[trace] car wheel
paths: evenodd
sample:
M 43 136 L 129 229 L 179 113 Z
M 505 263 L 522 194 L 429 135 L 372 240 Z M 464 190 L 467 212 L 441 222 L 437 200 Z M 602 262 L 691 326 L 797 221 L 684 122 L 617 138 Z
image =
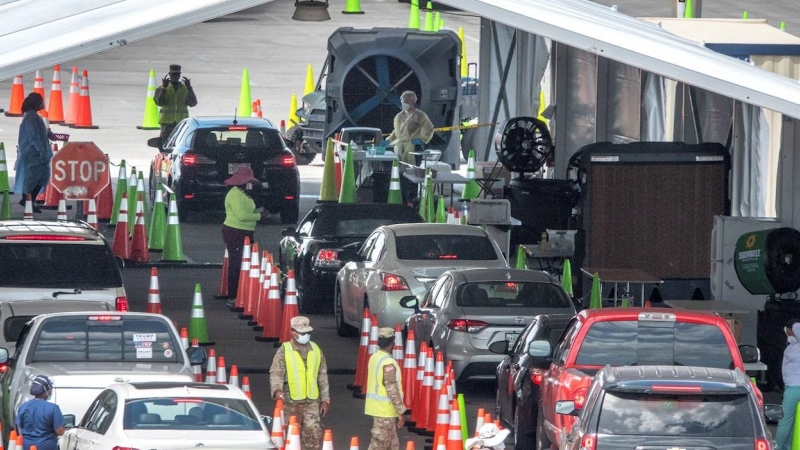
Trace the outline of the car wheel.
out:
M 299 216 L 299 202 L 293 202 L 288 204 L 280 213 L 281 224 L 296 224 L 298 220 Z
M 531 434 L 528 427 L 520 417 L 520 407 L 514 407 L 514 415 L 513 424 L 515 443 L 515 449 L 525 449 L 531 447 Z
M 342 303 L 340 290 L 337 285 L 335 291 L 334 312 L 337 334 L 341 337 L 353 337 L 358 335 L 358 330 L 344 322 Z
M 541 405 L 539 403 L 537 416 L 536 437 L 536 450 L 548 450 L 552 447 L 552 443 L 549 440 L 548 436 L 544 427 L 544 416 Z

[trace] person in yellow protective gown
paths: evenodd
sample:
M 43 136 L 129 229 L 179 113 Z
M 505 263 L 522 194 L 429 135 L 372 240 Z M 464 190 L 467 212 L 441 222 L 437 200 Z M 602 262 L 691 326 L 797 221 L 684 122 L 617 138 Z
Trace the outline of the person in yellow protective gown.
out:
M 406 91 L 401 94 L 402 111 L 395 116 L 393 123 L 394 129 L 387 139 L 388 143 L 394 146 L 394 149 L 400 161 L 405 162 L 409 164 L 416 165 L 417 163 L 413 154 L 416 145 L 421 146 L 428 143 L 433 136 L 434 130 L 433 124 L 426 113 L 416 108 L 417 97 L 415 93 L 411 91 Z

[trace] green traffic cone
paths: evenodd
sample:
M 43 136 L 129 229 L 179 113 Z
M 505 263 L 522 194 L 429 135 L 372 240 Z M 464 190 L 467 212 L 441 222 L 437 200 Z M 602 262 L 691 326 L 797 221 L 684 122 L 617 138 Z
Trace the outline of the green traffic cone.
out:
M 601 285 L 599 276 L 596 272 L 593 277 L 591 290 L 590 297 L 590 301 L 589 308 L 602 308 L 602 302 Z
M 334 142 L 332 138 L 328 138 L 321 186 L 318 201 L 322 202 L 329 201 L 337 201 L 335 169 Z
M 418 0 L 411 0 L 411 4 L 409 16 L 408 27 L 409 29 L 413 29 L 420 30 L 420 12 L 418 4 Z
M 154 101 L 156 86 L 155 70 L 150 69 L 149 79 L 144 111 L 143 121 L 141 126 L 137 126 L 137 129 L 150 130 L 156 130 L 160 129 L 158 107 Z
M 341 192 L 339 198 L 339 203 L 356 203 L 355 191 L 356 187 L 355 185 L 354 162 L 352 158 L 352 150 L 349 144 L 348 144 L 346 152 L 346 158 L 342 178 Z
M 240 91 L 240 96 L 237 113 L 237 116 L 242 117 L 247 117 L 251 116 L 252 106 L 250 90 L 249 73 L 247 68 L 244 68 L 242 74 L 242 79 Z
M 4 189 L 3 193 L 2 208 L 0 208 L 0 220 L 7 220 L 11 219 L 10 193 L 8 189 Z
M 694 18 L 693 7 L 693 0 L 686 0 L 685 3 L 685 7 L 684 18 Z
M 127 183 L 128 189 L 128 220 L 129 232 L 132 236 L 133 226 L 135 219 L 135 201 L 131 200 L 136 198 L 137 186 L 137 182 L 138 180 L 137 175 L 138 173 L 135 167 L 131 166 L 131 173 Z
M 465 442 L 469 437 L 469 432 L 467 424 L 467 413 L 465 403 L 465 398 L 463 393 L 459 393 L 456 397 L 459 408 L 459 412 L 461 424 L 465 424 L 461 428 L 461 432 L 462 446 L 465 446 Z
M 161 184 L 159 184 L 156 193 L 155 200 L 148 229 L 148 247 L 151 252 L 158 252 L 163 251 L 164 247 L 166 232 L 166 227 L 167 223 L 165 205 L 163 201 L 163 193 L 161 188 Z
M 213 343 L 209 342 L 207 323 L 204 312 L 204 308 L 201 289 L 201 284 L 196 284 L 192 305 L 191 315 L 189 320 L 188 333 L 188 339 L 190 342 L 196 339 L 200 345 L 213 345 Z
M 461 44 L 461 51 L 460 74 L 461 78 L 468 78 L 468 68 L 467 55 L 466 48 L 465 35 L 463 27 L 458 27 L 458 34 Z
M 786 27 L 785 21 L 781 21 L 780 24 L 779 28 L 781 31 L 785 31 Z
M 527 260 L 527 253 L 522 245 L 517 245 L 517 255 L 515 267 L 517 269 L 528 269 Z
M 344 14 L 365 14 L 361 9 L 360 0 L 346 0 L 346 6 L 344 11 L 341 12 Z
M 480 187 L 475 180 L 476 176 L 475 171 L 475 155 L 474 150 L 470 150 L 469 153 L 468 158 L 467 179 L 469 180 L 465 185 L 462 192 L 462 200 L 476 199 L 480 193 Z
M 393 160 L 392 167 L 390 179 L 390 183 L 387 201 L 388 204 L 402 204 L 402 194 L 400 185 L 399 164 L 398 160 Z
M 447 223 L 447 214 L 445 206 L 445 200 L 444 196 L 439 196 L 436 212 L 436 223 Z
M 433 32 L 434 30 L 434 26 L 433 19 L 434 19 L 432 2 L 428 1 L 425 10 L 425 18 L 424 31 Z
M 0 190 L 5 191 L 11 189 L 9 182 L 7 162 L 5 153 L 4 144 L 0 141 Z
M 128 190 L 127 185 L 127 172 L 125 160 L 122 160 L 119 167 L 118 181 L 111 217 L 109 221 L 109 227 L 114 227 L 116 225 L 123 193 L 127 193 Z
M 439 11 L 436 11 L 434 15 L 434 20 L 433 24 L 434 28 L 433 30 L 434 32 L 438 32 L 441 28 L 442 24 L 442 20 L 441 15 Z
M 631 303 L 629 298 L 623 298 L 621 302 L 621 307 L 631 307 Z
M 169 262 L 185 262 L 182 247 L 182 241 L 177 207 L 176 196 L 172 193 L 169 200 L 169 210 L 166 229 L 163 255 L 162 256 L 162 261 Z
M 141 194 L 143 200 L 144 216 L 145 224 L 149 226 L 151 218 L 151 212 L 149 204 L 149 197 L 146 192 L 144 187 L 143 170 L 138 173 L 136 196 L 136 199 Z
M 428 194 L 426 207 L 427 211 L 426 212 L 429 223 L 436 223 L 436 204 L 437 196 L 434 194 L 432 186 L 432 181 L 431 181 L 428 188 L 429 194 Z
M 567 294 L 571 297 L 575 296 L 574 295 L 572 283 L 571 264 L 569 259 L 565 259 L 563 265 L 561 282 L 564 289 Z
M 743 11 L 742 19 L 746 19 L 745 20 L 749 19 L 749 15 L 747 10 Z

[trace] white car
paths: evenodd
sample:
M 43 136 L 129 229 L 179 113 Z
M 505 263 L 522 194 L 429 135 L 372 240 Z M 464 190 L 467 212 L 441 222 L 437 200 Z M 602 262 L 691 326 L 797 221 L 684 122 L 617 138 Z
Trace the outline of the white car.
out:
M 239 388 L 228 385 L 197 383 L 148 382 L 113 384 L 97 396 L 77 426 L 70 427 L 60 439 L 60 450 L 153 449 L 164 450 L 194 448 L 216 448 L 259 449 L 276 448 L 270 439 L 268 427 L 269 418 L 259 416 L 254 405 Z
M 494 239 L 480 227 L 448 224 L 397 224 L 377 228 L 366 240 L 358 251 L 344 249 L 338 253 L 340 259 L 347 262 L 338 273 L 335 291 L 335 312 L 337 331 L 340 336 L 353 335 L 360 329 L 364 308 L 369 307 L 371 313 L 376 315 L 380 326 L 393 327 L 397 324 L 404 324 L 407 318 L 413 311 L 402 307 L 399 302 L 404 296 L 414 295 L 421 299 L 436 279 L 445 271 L 461 268 L 508 268 L 507 262 Z

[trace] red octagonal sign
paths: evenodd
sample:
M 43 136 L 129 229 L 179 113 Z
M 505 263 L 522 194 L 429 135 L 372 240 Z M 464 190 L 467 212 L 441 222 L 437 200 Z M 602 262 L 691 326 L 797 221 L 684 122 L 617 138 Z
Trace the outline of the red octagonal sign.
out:
M 51 161 L 51 181 L 55 189 L 62 193 L 65 199 L 74 200 L 88 200 L 96 197 L 110 182 L 109 162 L 107 156 L 92 142 L 68 142 L 63 148 L 54 155 Z

